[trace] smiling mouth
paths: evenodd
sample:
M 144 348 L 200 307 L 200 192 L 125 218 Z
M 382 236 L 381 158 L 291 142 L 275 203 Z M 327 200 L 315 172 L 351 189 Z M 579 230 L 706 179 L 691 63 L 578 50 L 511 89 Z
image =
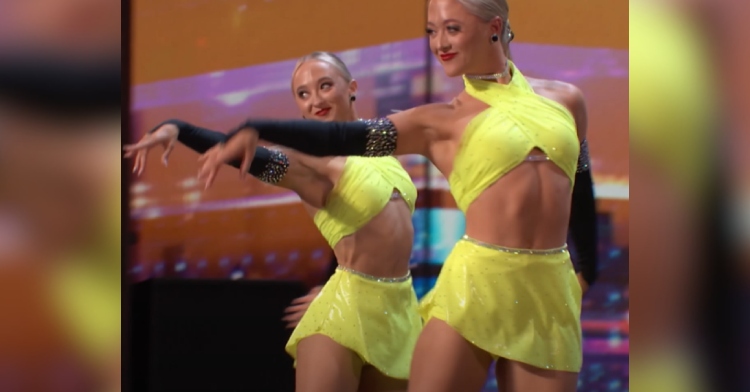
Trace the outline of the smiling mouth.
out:
M 457 54 L 458 53 L 448 53 L 446 54 L 440 54 L 439 57 L 440 57 L 442 61 L 448 61 L 454 58 Z
M 316 116 L 320 116 L 321 117 L 327 115 L 330 111 L 332 109 L 328 108 L 325 108 L 327 109 L 322 109 L 316 112 L 315 113 Z

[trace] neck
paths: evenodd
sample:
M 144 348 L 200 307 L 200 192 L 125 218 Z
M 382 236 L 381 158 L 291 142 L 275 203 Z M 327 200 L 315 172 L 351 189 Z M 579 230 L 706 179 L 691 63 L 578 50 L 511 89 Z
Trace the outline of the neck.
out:
M 359 116 L 357 114 L 356 110 L 352 108 L 352 109 L 349 115 L 347 117 L 346 115 L 345 121 L 355 121 L 359 120 Z
M 478 80 L 482 80 L 507 84 L 511 81 L 512 77 L 511 70 L 511 66 L 508 58 L 501 55 L 498 62 L 487 68 L 491 72 L 477 72 L 467 73 L 465 76 L 470 79 Z

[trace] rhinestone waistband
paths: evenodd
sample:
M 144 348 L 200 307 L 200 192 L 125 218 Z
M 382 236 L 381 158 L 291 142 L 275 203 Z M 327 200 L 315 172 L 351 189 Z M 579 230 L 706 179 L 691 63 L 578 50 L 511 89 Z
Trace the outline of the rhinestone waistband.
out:
M 408 281 L 411 277 L 411 273 L 407 272 L 406 276 L 392 278 L 384 277 L 380 277 L 363 273 L 343 266 L 338 266 L 337 269 L 346 272 L 356 275 L 365 279 L 383 283 L 396 283 Z
M 516 254 L 537 255 L 546 255 L 562 253 L 567 251 L 567 244 L 557 248 L 549 249 L 524 249 L 510 248 L 486 243 L 472 238 L 466 235 L 462 236 L 462 240 L 472 243 L 479 246 L 503 252 Z

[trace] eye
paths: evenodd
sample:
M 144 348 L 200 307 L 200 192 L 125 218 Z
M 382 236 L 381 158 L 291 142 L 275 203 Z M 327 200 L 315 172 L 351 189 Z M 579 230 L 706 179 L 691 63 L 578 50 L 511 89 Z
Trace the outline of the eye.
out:
M 447 30 L 452 33 L 460 32 L 460 27 L 456 26 L 449 26 L 448 25 Z
M 299 98 L 303 99 L 307 97 L 308 93 L 304 91 L 299 91 L 301 92 L 297 92 L 299 93 L 297 94 Z
M 427 35 L 432 35 L 436 32 L 432 29 L 429 28 L 425 30 Z
M 330 82 L 325 82 L 321 84 L 321 88 L 322 90 L 326 90 L 332 87 L 334 85 Z

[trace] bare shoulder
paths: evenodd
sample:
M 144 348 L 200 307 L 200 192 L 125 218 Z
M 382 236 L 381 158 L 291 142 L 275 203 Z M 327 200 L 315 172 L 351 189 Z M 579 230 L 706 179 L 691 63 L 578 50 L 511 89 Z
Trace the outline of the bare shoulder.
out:
M 571 83 L 555 80 L 528 78 L 527 79 L 535 93 L 555 101 L 561 104 L 569 110 L 575 120 L 579 136 L 581 139 L 585 138 L 587 123 L 586 105 L 584 95 L 580 88 Z
M 555 80 L 527 78 L 535 93 L 554 100 L 563 104 L 568 107 L 572 108 L 576 106 L 584 103 L 583 94 L 580 88 L 571 83 Z
M 422 105 L 390 115 L 391 120 L 405 121 L 428 129 L 432 129 L 443 122 L 453 114 L 455 106 L 453 102 L 449 103 L 435 103 Z
M 433 142 L 448 138 L 449 136 L 446 125 L 454 121 L 454 106 L 450 103 L 433 103 L 419 106 L 389 115 L 388 117 L 398 131 L 399 135 L 399 141 L 395 153 L 397 155 L 410 154 L 419 154 L 425 156 L 429 153 L 429 146 Z

